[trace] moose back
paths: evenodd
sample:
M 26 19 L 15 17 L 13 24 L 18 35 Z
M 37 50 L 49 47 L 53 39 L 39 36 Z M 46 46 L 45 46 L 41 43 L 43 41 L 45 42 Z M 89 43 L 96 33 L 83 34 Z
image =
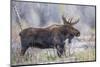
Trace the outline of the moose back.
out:
M 43 49 L 48 48 L 56 48 L 58 56 L 60 57 L 64 54 L 65 50 L 65 44 L 64 42 L 67 38 L 70 44 L 71 42 L 71 41 L 75 35 L 76 37 L 80 36 L 80 32 L 72 26 L 80 21 L 79 20 L 79 19 L 75 21 L 72 23 L 72 20 L 73 18 L 66 19 L 63 15 L 62 18 L 64 24 L 62 25 L 52 25 L 46 28 L 28 28 L 23 30 L 19 33 L 21 41 L 21 55 L 24 55 L 26 51 L 29 47 L 34 47 Z

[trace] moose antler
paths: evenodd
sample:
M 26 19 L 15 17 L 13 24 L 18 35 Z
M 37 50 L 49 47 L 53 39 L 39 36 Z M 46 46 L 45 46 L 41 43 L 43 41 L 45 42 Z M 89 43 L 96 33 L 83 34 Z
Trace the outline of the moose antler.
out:
M 71 24 L 73 17 L 68 19 L 70 20 L 68 22 Z
M 72 23 L 73 17 L 72 17 L 68 19 L 65 18 L 63 14 L 62 18 L 65 25 L 73 25 L 78 23 L 79 22 L 79 18 L 75 21 L 73 22 L 75 23 Z
M 75 22 L 70 24 L 72 25 L 77 24 L 79 22 L 79 18 L 75 21 L 73 21 Z
M 62 19 L 64 23 L 64 24 L 68 23 L 68 22 L 64 16 L 63 14 Z

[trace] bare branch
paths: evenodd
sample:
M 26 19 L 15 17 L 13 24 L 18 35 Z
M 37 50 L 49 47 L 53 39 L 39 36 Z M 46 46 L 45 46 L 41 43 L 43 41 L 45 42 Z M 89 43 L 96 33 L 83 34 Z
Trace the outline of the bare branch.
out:
M 14 9 L 19 21 L 18 24 L 21 30 L 22 30 L 21 23 L 21 18 L 18 12 L 16 5 L 15 4 Z

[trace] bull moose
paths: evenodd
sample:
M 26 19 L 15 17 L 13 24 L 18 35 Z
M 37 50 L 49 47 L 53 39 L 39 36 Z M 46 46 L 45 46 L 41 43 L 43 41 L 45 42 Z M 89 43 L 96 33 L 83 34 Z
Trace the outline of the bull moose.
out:
M 53 25 L 49 26 L 50 27 L 42 28 L 33 28 L 31 27 L 23 30 L 19 33 L 21 41 L 21 55 L 24 55 L 26 51 L 29 47 L 34 47 L 42 49 L 51 48 L 56 48 L 57 52 L 57 55 L 60 57 L 64 54 L 65 50 L 64 46 L 65 46 L 64 40 L 65 41 L 67 38 L 68 40 L 68 42 L 71 43 L 71 39 L 72 40 L 74 36 L 78 37 L 80 36 L 80 32 L 72 26 L 80 21 L 79 20 L 78 18 L 75 22 L 72 23 L 73 18 L 66 19 L 63 15 L 62 18 L 64 24 L 60 25 L 55 25 L 57 24 Z

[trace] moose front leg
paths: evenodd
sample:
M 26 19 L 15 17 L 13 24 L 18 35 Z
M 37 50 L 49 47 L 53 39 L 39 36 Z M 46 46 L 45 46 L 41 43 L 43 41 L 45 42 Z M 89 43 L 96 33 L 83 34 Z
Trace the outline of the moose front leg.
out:
M 70 34 L 68 38 L 68 43 L 72 43 L 71 42 L 74 37 L 75 36 Z
M 72 35 L 70 35 L 68 39 L 68 56 L 72 55 L 71 54 L 70 49 L 71 49 L 71 45 L 72 39 L 75 37 Z
M 61 57 L 65 54 L 65 51 L 64 44 L 57 44 L 56 47 L 58 56 Z
M 58 56 L 60 57 L 64 54 L 65 50 L 64 46 L 65 44 L 63 38 L 63 37 L 58 34 L 55 34 L 53 41 L 54 45 L 56 48 Z

